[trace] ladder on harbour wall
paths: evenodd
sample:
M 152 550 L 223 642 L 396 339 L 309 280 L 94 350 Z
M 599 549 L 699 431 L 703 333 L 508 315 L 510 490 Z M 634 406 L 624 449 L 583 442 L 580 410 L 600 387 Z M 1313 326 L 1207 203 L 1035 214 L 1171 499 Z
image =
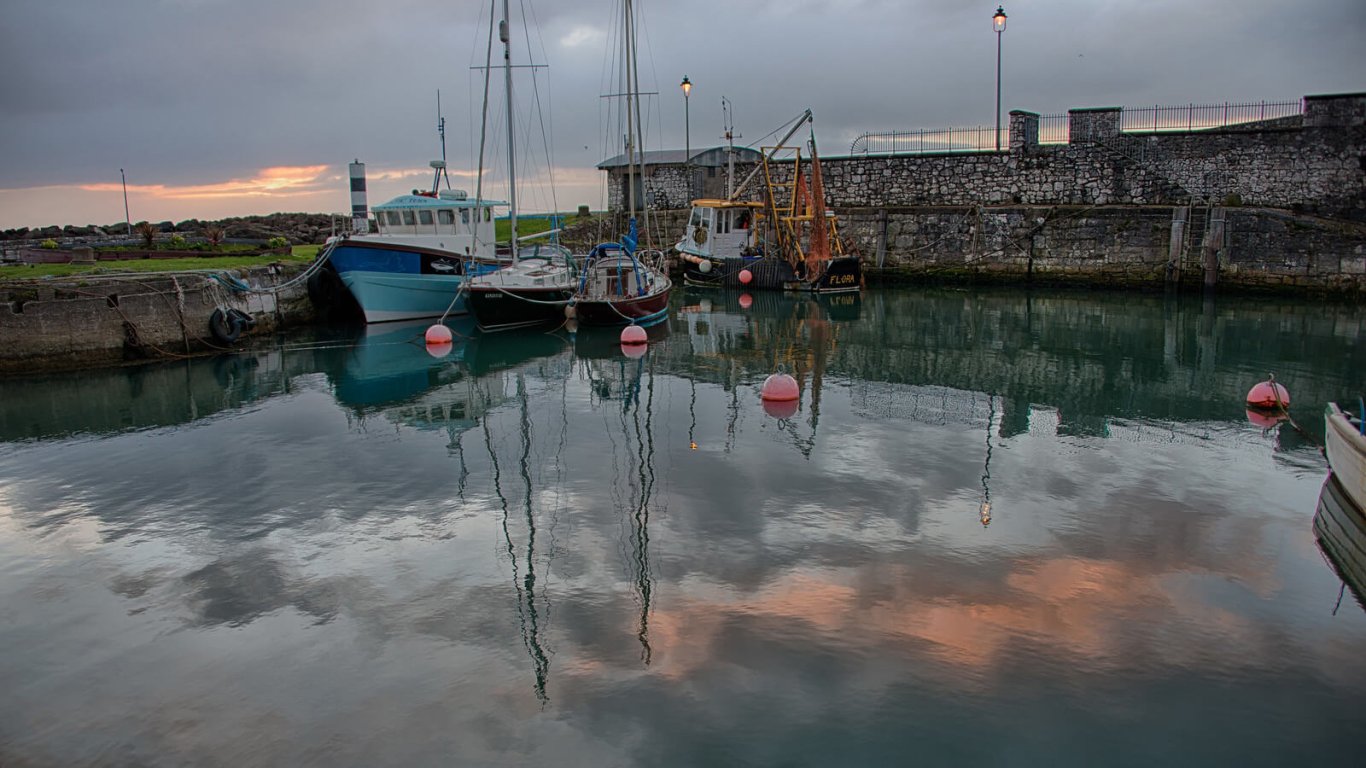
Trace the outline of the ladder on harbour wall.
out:
M 1172 284 L 1180 284 L 1187 275 L 1202 275 L 1205 287 L 1213 287 L 1217 279 L 1218 257 L 1223 248 L 1224 234 L 1224 209 L 1201 199 L 1193 199 L 1190 205 L 1174 209 L 1167 272 L 1167 281 Z

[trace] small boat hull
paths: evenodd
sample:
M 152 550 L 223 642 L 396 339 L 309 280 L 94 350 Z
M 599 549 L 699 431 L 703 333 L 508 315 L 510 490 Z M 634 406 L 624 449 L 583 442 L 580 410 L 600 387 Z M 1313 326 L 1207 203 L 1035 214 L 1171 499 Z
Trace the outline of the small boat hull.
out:
M 664 289 L 642 297 L 605 300 L 578 300 L 575 305 L 575 315 L 581 324 L 611 326 L 633 324 L 648 325 L 661 321 L 667 317 L 670 290 L 666 285 Z
M 1366 435 L 1362 435 L 1357 427 L 1337 405 L 1330 403 L 1325 412 L 1326 452 L 1329 465 L 1343 489 L 1359 509 L 1366 508 Z
M 863 282 L 860 259 L 854 256 L 832 258 L 823 274 L 814 283 L 803 280 L 784 259 L 776 258 L 748 258 L 738 257 L 710 258 L 711 268 L 706 272 L 701 271 L 699 265 L 685 261 L 684 280 L 687 285 L 703 287 L 720 287 L 750 290 L 776 290 L 809 291 L 820 293 L 835 293 L 860 291 Z M 740 272 L 748 269 L 752 278 L 749 283 L 741 283 Z
M 481 329 L 487 331 L 507 330 L 545 324 L 562 322 L 566 319 L 565 306 L 574 292 L 571 288 L 517 289 L 484 287 L 476 288 L 469 286 L 466 291 L 468 308 Z

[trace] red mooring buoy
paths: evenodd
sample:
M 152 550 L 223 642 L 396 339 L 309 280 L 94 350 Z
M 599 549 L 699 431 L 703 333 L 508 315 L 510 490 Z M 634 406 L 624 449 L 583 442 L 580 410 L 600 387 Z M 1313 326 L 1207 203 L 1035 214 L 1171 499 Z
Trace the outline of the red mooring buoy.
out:
M 799 402 L 795 400 L 781 401 L 763 400 L 763 409 L 768 415 L 779 420 L 791 418 L 796 415 L 799 409 Z
M 753 275 L 751 271 L 747 269 L 742 269 L 738 274 L 738 278 L 741 284 L 746 285 L 750 284 L 753 279 Z
M 431 326 L 426 330 L 425 337 L 426 344 L 448 344 L 452 343 L 453 337 L 451 329 L 443 324 L 438 323 Z
M 799 397 L 799 389 L 796 380 L 791 376 L 785 373 L 776 373 L 769 376 L 762 385 L 761 396 L 764 401 L 773 401 L 777 402 L 796 401 Z
M 1290 401 L 1289 393 L 1283 386 L 1273 380 L 1269 380 L 1255 385 L 1248 393 L 1246 399 L 1247 406 L 1251 408 L 1270 409 L 1283 409 L 1288 408 Z
M 1264 430 L 1273 428 L 1285 420 L 1285 416 L 1278 413 L 1270 413 L 1263 409 L 1258 409 L 1250 408 L 1246 410 L 1246 417 L 1251 424 Z
M 648 341 L 648 337 L 645 329 L 637 325 L 630 325 L 623 328 L 620 337 L 620 343 L 623 345 L 645 345 Z

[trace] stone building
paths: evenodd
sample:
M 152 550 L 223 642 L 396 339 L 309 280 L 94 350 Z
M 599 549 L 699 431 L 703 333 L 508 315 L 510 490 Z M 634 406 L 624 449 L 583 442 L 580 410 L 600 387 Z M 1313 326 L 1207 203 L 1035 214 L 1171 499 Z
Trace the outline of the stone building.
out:
M 728 163 L 728 148 L 723 146 L 691 150 L 691 158 L 686 151 L 674 149 L 643 152 L 644 176 L 635 175 L 637 207 L 646 206 L 656 209 L 680 209 L 689 207 L 694 198 L 725 198 Z M 597 167 L 608 174 L 609 211 L 624 210 L 627 206 L 627 159 L 624 153 L 599 163 Z M 745 177 L 761 159 L 761 153 L 751 148 L 735 147 L 734 152 L 736 183 Z

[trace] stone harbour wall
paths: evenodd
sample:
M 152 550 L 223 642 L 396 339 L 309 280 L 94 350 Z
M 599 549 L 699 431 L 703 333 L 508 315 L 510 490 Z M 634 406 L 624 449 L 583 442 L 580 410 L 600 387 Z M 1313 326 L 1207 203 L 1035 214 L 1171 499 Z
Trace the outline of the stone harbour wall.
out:
M 310 321 L 315 313 L 302 282 L 280 288 L 278 294 L 269 292 L 235 293 L 202 274 L 142 274 L 134 276 L 92 276 L 65 280 L 11 281 L 0 288 L 0 374 L 21 374 L 29 371 L 96 366 L 152 358 L 165 358 L 233 349 L 214 338 L 209 329 L 209 318 L 218 307 L 234 307 L 249 313 L 257 323 L 250 335 L 261 335 L 278 328 Z M 282 286 L 301 269 L 277 266 L 254 269 L 239 278 L 261 292 Z
M 1029 204 L 1034 205 L 1184 205 L 1193 200 L 1292 209 L 1328 217 L 1366 220 L 1366 93 L 1307 98 L 1302 118 L 1188 132 L 1128 134 L 1119 131 L 1120 108 L 1073 110 L 1070 114 L 1070 139 L 1068 144 L 1046 145 L 1037 143 L 1039 115 L 1020 111 L 1011 112 L 1009 151 L 972 153 L 876 155 L 825 158 L 822 163 L 828 200 L 836 207 Z M 790 163 L 777 164 L 784 181 L 790 180 Z
M 1366 94 L 1305 97 L 1303 115 L 1219 129 L 1138 134 L 1120 132 L 1120 108 L 1073 110 L 1069 115 L 1069 142 L 1056 145 L 1039 144 L 1039 115 L 1013 111 L 1008 152 L 878 155 L 823 158 L 822 165 L 827 199 L 839 215 L 847 241 L 863 254 L 874 275 L 1053 279 L 1133 285 L 1202 282 L 1206 249 L 1216 252 L 1218 286 L 1306 289 L 1362 295 L 1366 236 Z M 791 163 L 775 164 L 778 179 L 790 181 Z M 759 200 L 763 190 L 751 187 L 749 198 Z
M 840 210 L 841 234 L 847 244 L 863 256 L 870 278 L 887 280 L 918 279 L 1072 282 L 1131 287 L 1158 287 L 1170 283 L 1198 286 L 1204 284 L 1203 249 L 1172 250 L 1172 237 L 1179 206 L 1008 206 L 865 208 Z M 1259 207 L 1220 208 L 1225 221 L 1222 238 L 1212 231 L 1209 240 L 1217 252 L 1217 286 L 1249 290 L 1280 289 L 1366 296 L 1366 225 Z

